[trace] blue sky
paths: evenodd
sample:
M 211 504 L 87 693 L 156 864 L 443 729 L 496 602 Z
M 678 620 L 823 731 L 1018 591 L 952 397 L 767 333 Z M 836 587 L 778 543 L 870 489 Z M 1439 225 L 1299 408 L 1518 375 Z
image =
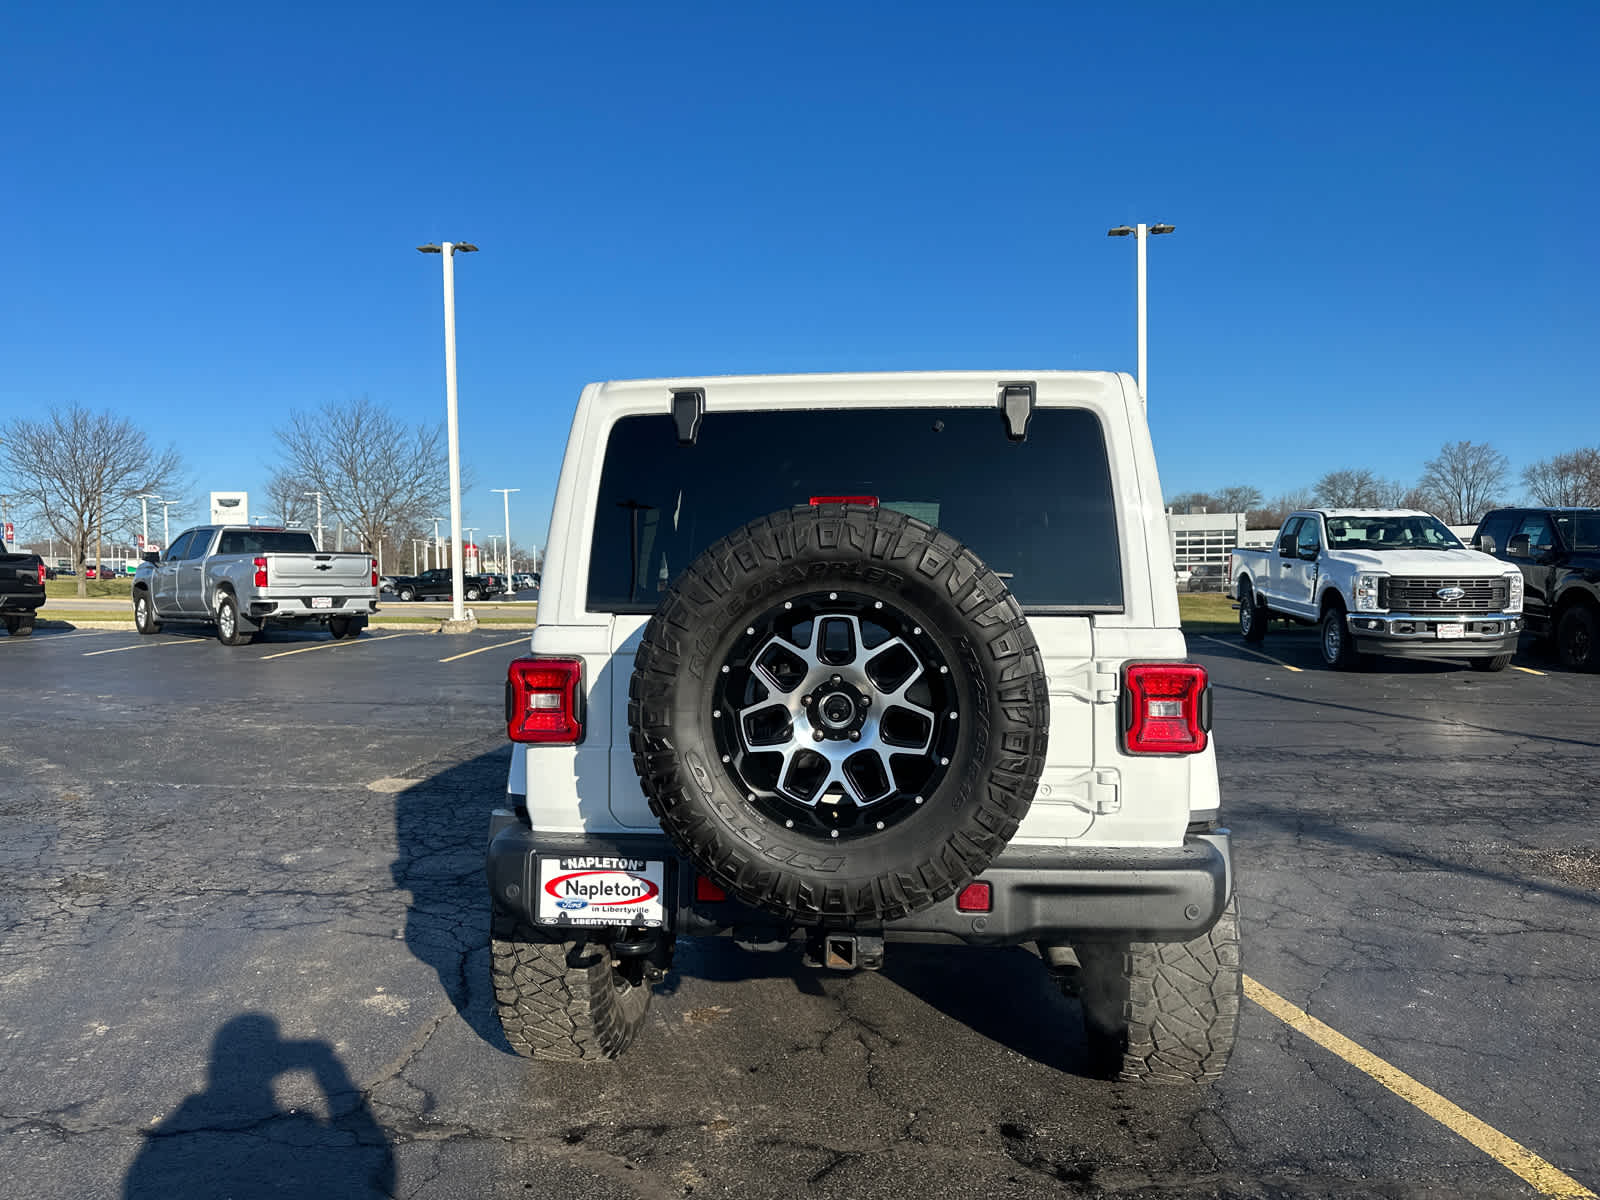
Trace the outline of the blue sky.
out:
M 285 412 L 366 393 L 411 422 L 443 419 L 440 261 L 412 247 L 448 237 L 481 245 L 457 270 L 463 448 L 478 485 L 466 498 L 467 524 L 500 528 L 499 487 L 517 487 L 512 520 L 518 542 L 542 542 L 573 403 L 589 379 L 702 373 L 923 368 L 1134 368 L 1134 245 L 1105 237 L 1109 225 L 1144 220 L 1178 225 L 1151 246 L 1150 412 L 1167 493 L 1248 481 L 1272 496 L 1347 465 L 1410 481 L 1444 440 L 1492 441 L 1514 465 L 1600 440 L 1597 233 L 1586 221 L 1600 178 L 1600 6 L 1207 4 L 1139 9 L 1075 5 L 197 5 L 62 4 L 12 7 L 0 53 L 0 216 L 9 235 L 0 301 L 0 404 L 7 415 L 74 401 L 131 415 L 186 455 L 198 498 L 211 489 L 262 490 Z

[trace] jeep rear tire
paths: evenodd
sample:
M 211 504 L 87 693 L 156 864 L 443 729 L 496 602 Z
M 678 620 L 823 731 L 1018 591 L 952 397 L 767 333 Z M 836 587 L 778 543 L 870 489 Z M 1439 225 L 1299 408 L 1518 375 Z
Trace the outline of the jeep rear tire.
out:
M 932 526 L 890 510 L 831 504 L 783 511 L 752 523 L 710 547 L 673 583 L 644 632 L 630 686 L 629 722 L 636 769 L 652 810 L 676 845 L 715 883 L 752 905 L 799 924 L 849 928 L 903 917 L 944 900 L 993 862 L 1028 811 L 1045 758 L 1048 706 L 1043 662 L 1021 609 L 1004 584 L 971 551 Z
M 1209 933 L 1186 942 L 1154 943 L 1080 943 L 1075 947 L 1080 966 L 1075 983 L 1094 1065 L 1115 1078 L 1132 1082 L 1181 1083 L 1206 1082 L 1222 1076 L 1235 1042 L 1242 990 L 1242 975 L 1236 898 L 1231 898 Z
M 648 984 L 613 967 L 610 947 L 599 941 L 564 940 L 554 932 L 534 927 L 510 914 L 494 912 L 491 942 L 491 974 L 497 1009 L 506 1040 L 519 1055 L 545 1060 L 590 1061 L 616 1058 L 628 1047 L 644 1023 L 652 993 Z

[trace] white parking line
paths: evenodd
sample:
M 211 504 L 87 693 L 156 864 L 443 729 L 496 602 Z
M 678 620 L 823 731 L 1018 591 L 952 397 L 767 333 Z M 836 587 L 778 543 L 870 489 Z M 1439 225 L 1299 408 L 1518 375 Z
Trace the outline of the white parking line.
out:
M 1511 669 L 1537 676 L 1544 676 L 1548 673 L 1542 671 L 1522 666 L 1513 665 Z
M 81 637 L 102 636 L 119 631 L 113 630 L 83 630 L 66 633 L 56 633 L 44 630 L 36 630 L 31 638 L 0 638 L 0 644 L 4 644 L 9 642 L 38 644 Z
M 1243 644 L 1223 640 L 1211 635 L 1200 635 L 1204 640 L 1208 640 L 1227 647 L 1245 652 L 1280 666 L 1294 673 L 1302 673 L 1302 668 L 1296 667 Z
M 529 639 L 526 635 L 514 640 L 469 651 L 438 660 L 442 663 L 448 663 L 474 655 L 494 650 L 527 643 Z
M 83 652 L 85 657 L 102 655 L 143 648 L 182 645 L 195 645 L 208 644 L 210 639 L 200 638 L 184 640 L 160 641 L 143 641 L 124 646 L 97 651 Z
M 398 637 L 415 636 L 407 633 L 395 632 L 381 635 L 371 635 L 359 638 L 332 640 L 291 650 L 261 656 L 260 662 L 288 656 L 316 651 L 328 650 L 362 644 L 369 644 Z

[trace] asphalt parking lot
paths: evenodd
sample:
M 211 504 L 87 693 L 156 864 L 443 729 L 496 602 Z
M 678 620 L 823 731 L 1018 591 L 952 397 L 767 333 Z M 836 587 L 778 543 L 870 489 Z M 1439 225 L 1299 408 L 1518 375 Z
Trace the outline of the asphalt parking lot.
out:
M 208 635 L 46 631 L 0 643 L 0 1169 L 10 1194 L 38 1197 L 342 1196 L 503 1197 L 1215 1195 L 1238 1196 L 1517 1196 L 1600 1186 L 1596 1067 L 1600 1059 L 1600 858 L 1592 798 L 1600 767 L 1599 677 L 1566 674 L 1530 655 L 1502 675 L 1431 662 L 1389 662 L 1358 676 L 1323 671 L 1309 638 L 1271 637 L 1257 654 L 1230 636 L 1190 641 L 1216 684 L 1216 736 L 1237 864 L 1251 993 L 1230 1073 L 1213 1089 L 1141 1089 L 1089 1077 L 1073 1011 L 1028 954 L 892 946 L 882 974 L 818 975 L 787 955 L 750 955 L 722 942 L 687 945 L 638 1045 L 616 1064 L 585 1068 L 526 1063 L 505 1050 L 489 1003 L 481 839 L 505 777 L 500 681 L 527 635 L 489 630 L 464 637 L 378 630 L 349 643 L 286 633 L 230 650 Z M 1348 1040 L 1328 1050 L 1285 1021 L 1302 1009 Z

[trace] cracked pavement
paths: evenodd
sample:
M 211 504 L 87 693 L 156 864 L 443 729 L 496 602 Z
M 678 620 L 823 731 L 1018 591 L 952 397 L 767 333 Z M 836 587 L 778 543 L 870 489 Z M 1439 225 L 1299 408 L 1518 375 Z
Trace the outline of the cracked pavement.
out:
M 133 634 L 63 635 L 0 641 L 5 734 L 0 751 L 0 1167 L 13 1195 L 547 1197 L 1463 1196 L 1533 1195 L 1517 1178 L 1371 1080 L 1248 1003 L 1230 1073 L 1213 1089 L 1138 1088 L 1088 1077 L 1076 1010 L 1028 953 L 891 945 L 883 973 L 825 974 L 723 942 L 685 942 L 637 1043 L 620 1062 L 594 1068 L 525 1062 L 506 1051 L 490 1004 L 482 849 L 488 811 L 504 789 L 501 679 L 515 646 L 442 665 L 437 660 L 506 635 L 383 637 L 335 651 L 262 661 L 302 635 L 229 651 L 209 638 L 85 659 L 86 651 L 138 643 Z M 1226 816 L 1234 831 L 1248 973 L 1593 1187 L 1600 1183 L 1594 1063 L 1600 1060 L 1593 786 L 1600 767 L 1599 679 L 1558 673 L 1487 675 L 1427 662 L 1382 664 L 1372 674 L 1336 675 L 1316 668 L 1311 643 L 1271 637 L 1268 652 L 1308 669 L 1297 675 L 1212 641 L 1193 644 L 1213 675 Z

